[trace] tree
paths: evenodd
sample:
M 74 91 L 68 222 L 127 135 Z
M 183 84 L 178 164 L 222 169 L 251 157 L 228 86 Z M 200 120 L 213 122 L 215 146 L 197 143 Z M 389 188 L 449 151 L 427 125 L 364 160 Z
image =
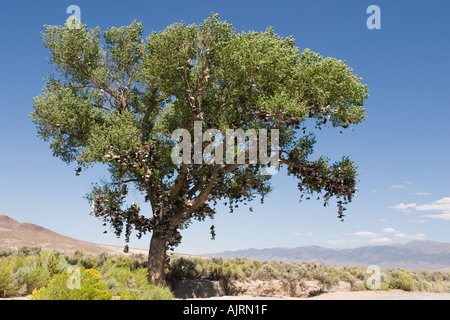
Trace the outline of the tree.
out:
M 287 174 L 297 177 L 300 195 L 320 194 L 326 206 L 331 197 L 337 197 L 338 218 L 344 218 L 344 205 L 350 202 L 356 190 L 356 165 L 346 157 L 332 164 L 326 157 L 311 159 L 316 136 L 307 131 L 307 126 L 347 128 L 365 119 L 364 105 L 368 89 L 343 61 L 324 57 L 307 49 L 300 53 L 292 37 L 282 38 L 269 28 L 264 32 L 237 33 L 230 23 L 220 21 L 218 15 L 213 14 L 199 25 L 178 23 L 143 38 L 143 25 L 134 21 L 128 26 L 107 29 L 102 36 L 99 28 L 59 26 L 46 26 L 42 36 L 44 46 L 51 51 L 50 60 L 57 72 L 46 77 L 42 95 L 34 98 L 34 110 L 31 115 L 41 138 L 49 142 L 54 155 L 67 163 L 77 163 L 77 175 L 97 162 L 107 166 L 111 180 L 97 183 L 86 197 L 92 203 L 94 215 L 111 225 L 117 236 L 124 234 L 127 242 L 134 228 L 139 238 L 146 233 L 152 233 L 148 259 L 149 279 L 151 283 L 163 283 L 166 252 L 181 242 L 180 231 L 192 222 L 214 216 L 218 204 L 223 203 L 232 210 L 242 202 L 246 203 L 270 193 L 270 175 L 264 175 L 262 163 L 241 164 L 173 163 L 171 153 L 176 144 L 171 135 L 177 129 L 188 129 L 192 134 L 195 121 L 201 120 L 206 128 L 254 129 L 275 128 L 279 130 L 279 165 L 287 167 Z M 139 204 L 126 202 L 129 188 L 137 188 L 151 205 L 152 212 L 141 212 Z

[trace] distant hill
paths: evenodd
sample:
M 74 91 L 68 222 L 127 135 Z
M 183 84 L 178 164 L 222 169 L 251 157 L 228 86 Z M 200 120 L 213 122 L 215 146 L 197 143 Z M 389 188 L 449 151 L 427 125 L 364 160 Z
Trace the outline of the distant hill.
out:
M 24 245 L 31 246 L 40 246 L 44 249 L 52 249 L 61 252 L 73 252 L 78 249 L 82 250 L 86 253 L 97 254 L 101 252 L 119 253 L 123 251 L 123 247 L 90 243 L 62 235 L 37 225 L 29 223 L 21 223 L 5 215 L 0 215 L 0 248 L 18 248 Z M 136 249 L 130 249 L 130 252 L 141 253 L 148 253 L 144 250 Z
M 294 248 L 281 248 L 253 249 L 233 251 L 227 251 L 220 253 L 211 254 L 208 256 L 222 257 L 226 258 L 243 257 L 256 260 L 272 260 L 296 262 L 310 262 L 314 261 L 319 263 L 339 265 L 357 265 L 362 266 L 377 265 L 384 268 L 396 268 L 426 270 L 437 270 L 450 271 L 450 243 L 443 243 L 431 241 L 412 241 L 405 244 L 398 244 L 379 246 L 364 246 L 355 248 L 339 249 L 334 249 L 317 246 L 305 246 Z

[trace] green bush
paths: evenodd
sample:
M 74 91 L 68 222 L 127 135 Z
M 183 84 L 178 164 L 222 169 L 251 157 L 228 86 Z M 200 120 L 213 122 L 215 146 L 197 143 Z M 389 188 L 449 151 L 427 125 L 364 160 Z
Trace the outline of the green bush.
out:
M 77 277 L 76 272 L 72 274 L 66 272 L 55 275 L 48 285 L 36 290 L 32 292 L 32 299 L 35 300 L 110 300 L 112 297 L 112 293 L 106 289 L 106 285 L 105 282 L 101 281 L 101 276 L 97 270 L 93 269 L 85 269 L 81 267 L 79 277 L 79 288 L 76 287 L 77 279 L 73 282 L 73 277 Z
M 390 282 L 390 288 L 395 289 L 399 289 L 407 291 L 413 291 L 414 289 L 414 281 L 412 277 L 407 273 L 403 271 L 400 271 L 393 274 L 395 275 L 391 277 Z
M 168 272 L 169 270 L 168 276 L 175 279 L 196 279 L 200 277 L 203 268 L 196 268 L 196 261 L 182 257 L 175 259 L 169 264 Z
M 0 259 L 0 297 L 8 297 L 12 296 L 17 292 L 18 288 L 14 281 L 14 277 L 13 268 L 14 265 L 12 260 L 11 260 L 4 257 Z
M 46 269 L 47 269 L 51 276 L 61 272 L 62 270 L 61 265 L 60 263 L 63 258 L 57 253 L 53 251 L 44 250 L 40 252 L 39 261 L 42 267 Z
M 141 268 L 134 270 L 127 266 L 114 266 L 109 263 L 108 269 L 105 271 L 103 280 L 106 284 L 106 288 L 115 296 L 122 300 L 169 300 L 173 299 L 173 294 L 167 287 L 163 286 L 150 285 L 148 282 L 148 273 L 145 268 Z
M 41 247 L 39 246 L 23 246 L 17 250 L 16 254 L 18 257 L 37 256 L 38 256 L 41 250 Z
M 14 253 L 14 250 L 10 248 L 0 248 L 0 258 L 4 257 L 8 257 Z
M 51 278 L 50 273 L 48 270 L 39 265 L 36 264 L 32 266 L 25 266 L 18 268 L 13 277 L 15 284 L 21 289 L 15 294 L 22 295 L 31 294 L 35 289 L 40 288 L 48 284 Z

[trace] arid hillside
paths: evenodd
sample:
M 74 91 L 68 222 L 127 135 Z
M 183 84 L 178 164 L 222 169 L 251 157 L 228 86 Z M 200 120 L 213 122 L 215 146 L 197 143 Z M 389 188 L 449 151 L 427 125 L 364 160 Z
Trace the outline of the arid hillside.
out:
M 83 241 L 62 235 L 37 225 L 29 223 L 21 223 L 5 215 L 0 215 L 0 247 L 12 248 L 14 249 L 23 246 L 39 246 L 44 249 L 52 249 L 61 252 L 73 252 L 76 250 L 81 250 L 87 253 L 97 254 L 103 251 L 114 253 L 118 253 L 123 252 L 123 248 L 118 246 L 96 244 Z M 132 251 L 138 253 L 146 253 L 146 250 L 130 249 Z

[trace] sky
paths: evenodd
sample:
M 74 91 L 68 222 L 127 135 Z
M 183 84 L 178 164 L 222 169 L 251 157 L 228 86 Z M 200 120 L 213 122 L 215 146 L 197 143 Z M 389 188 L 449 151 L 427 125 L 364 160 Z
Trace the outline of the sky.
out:
M 124 245 L 124 238 L 117 239 L 111 232 L 105 234 L 101 222 L 89 215 L 90 205 L 84 197 L 90 190 L 91 184 L 104 176 L 103 170 L 97 167 L 76 177 L 74 168 L 53 157 L 48 144 L 38 138 L 36 129 L 29 115 L 33 110 L 33 97 L 40 95 L 44 77 L 54 69 L 48 62 L 49 53 L 42 45 L 40 37 L 44 25 L 62 25 L 70 15 L 66 11 L 69 5 L 79 5 L 82 24 L 103 29 L 130 24 L 132 20 L 142 21 L 145 34 L 161 30 L 175 22 L 200 23 L 213 12 L 233 25 L 237 31 L 263 31 L 270 26 L 283 37 L 293 36 L 300 50 L 308 48 L 322 55 L 344 60 L 368 86 L 370 96 L 366 104 L 367 120 L 340 135 L 338 129 L 329 128 L 318 133 L 315 156 L 325 155 L 336 161 L 346 154 L 357 163 L 359 174 L 358 193 L 348 207 L 343 223 L 337 217 L 337 208 L 333 205 L 324 208 L 322 202 L 314 199 L 300 203 L 296 182 L 282 170 L 272 178 L 273 193 L 266 197 L 264 205 L 255 203 L 253 213 L 244 208 L 228 213 L 227 207 L 220 207 L 214 221 L 193 222 L 190 228 L 182 231 L 183 240 L 176 252 L 199 254 L 253 248 L 290 247 L 317 245 L 334 248 L 403 243 L 413 240 L 427 240 L 450 242 L 450 42 L 449 1 L 322 0 L 318 1 L 172 1 L 27 1 L 2 1 L 0 16 L 0 213 L 22 222 L 34 223 L 64 235 L 91 242 Z M 366 23 L 371 14 L 365 11 L 371 4 L 380 7 L 381 29 L 369 29 Z M 130 247 L 148 249 L 150 235 L 131 239 Z M 210 225 L 215 224 L 216 240 L 210 240 Z

